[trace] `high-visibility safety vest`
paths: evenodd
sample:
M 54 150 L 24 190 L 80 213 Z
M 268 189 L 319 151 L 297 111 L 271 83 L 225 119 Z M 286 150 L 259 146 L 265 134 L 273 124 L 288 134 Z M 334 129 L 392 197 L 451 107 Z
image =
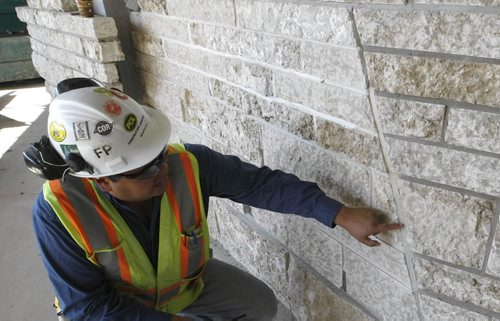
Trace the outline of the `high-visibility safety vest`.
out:
M 62 180 L 47 181 L 43 188 L 44 197 L 74 240 L 85 252 L 89 261 L 103 269 L 106 278 L 119 293 L 131 296 L 146 306 L 165 312 L 176 313 L 190 305 L 199 295 L 203 289 L 203 282 L 200 276 L 209 257 L 209 234 L 199 181 L 199 173 L 197 159 L 181 145 L 177 144 L 168 146 L 168 160 L 169 168 L 167 188 L 161 200 L 160 210 L 158 267 L 154 268 L 139 242 L 124 220 L 116 209 L 92 180 L 70 176 Z

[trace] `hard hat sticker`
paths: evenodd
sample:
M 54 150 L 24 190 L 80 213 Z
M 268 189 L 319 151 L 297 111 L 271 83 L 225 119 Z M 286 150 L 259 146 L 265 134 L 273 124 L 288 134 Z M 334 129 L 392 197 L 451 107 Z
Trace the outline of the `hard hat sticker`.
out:
M 103 106 L 106 112 L 112 116 L 118 116 L 120 115 L 122 110 L 120 105 L 112 101 L 107 101 Z
M 105 121 L 98 121 L 95 125 L 94 132 L 92 133 L 97 134 L 95 133 L 102 135 L 102 136 L 106 136 L 110 134 L 112 131 L 113 127 L 113 123 L 112 123 Z
M 59 145 L 64 155 L 66 156 L 71 153 L 75 153 L 79 155 L 81 155 L 79 150 L 77 146 L 78 145 L 70 144 L 61 144 Z
M 141 128 L 144 123 L 144 115 L 142 115 L 137 127 L 136 125 L 133 126 L 137 128 L 136 129 L 128 142 L 129 145 L 134 141 L 138 132 Z M 146 123 L 144 128 L 140 135 L 140 137 L 142 137 L 144 133 L 145 127 L 147 127 L 147 123 Z M 137 124 L 137 121 L 136 122 Z
M 57 142 L 62 142 L 66 137 L 66 130 L 63 124 L 59 122 L 55 121 L 52 121 L 49 126 L 49 132 L 52 138 Z
M 136 115 L 131 113 L 132 114 L 129 114 L 125 117 L 124 126 L 127 131 L 131 131 L 134 130 L 137 124 L 137 117 Z
M 106 144 L 101 146 L 93 148 L 93 150 L 97 158 L 100 159 L 104 157 L 109 157 L 113 149 L 114 148 L 110 145 Z
M 116 89 L 114 90 L 102 87 L 100 87 L 95 89 L 94 88 L 94 92 L 102 93 L 108 96 L 109 97 L 117 97 L 123 100 L 129 99 L 127 95 L 116 90 Z
M 81 122 L 73 122 L 73 127 L 75 136 L 75 140 L 79 141 L 84 140 L 90 140 L 90 137 L 88 123 L 87 121 L 83 121 Z

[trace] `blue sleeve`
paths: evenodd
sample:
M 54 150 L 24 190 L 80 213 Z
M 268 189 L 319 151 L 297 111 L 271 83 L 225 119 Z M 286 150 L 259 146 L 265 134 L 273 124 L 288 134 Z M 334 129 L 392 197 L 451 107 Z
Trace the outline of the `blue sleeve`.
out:
M 40 193 L 33 207 L 33 221 L 36 238 L 39 246 L 41 256 L 56 294 L 60 301 L 64 315 L 74 321 L 87 320 L 160 321 L 167 321 L 171 320 L 168 314 L 146 308 L 133 299 L 122 295 L 113 290 L 105 279 L 101 270 L 87 259 L 85 253 L 72 238 L 59 220 L 49 204 L 45 201 L 42 193 Z
M 338 211 L 342 208 L 343 204 L 325 195 L 316 183 L 301 180 L 293 174 L 289 174 L 279 170 L 272 170 L 267 167 L 257 167 L 249 163 L 241 161 L 238 157 L 223 155 L 204 146 L 200 145 L 186 144 L 186 149 L 195 155 L 199 163 L 200 173 L 200 182 L 203 194 L 213 196 L 227 198 L 240 203 L 277 212 L 295 214 L 305 217 L 313 218 L 328 226 L 333 227 L 333 223 Z M 209 201 L 204 198 L 205 204 Z

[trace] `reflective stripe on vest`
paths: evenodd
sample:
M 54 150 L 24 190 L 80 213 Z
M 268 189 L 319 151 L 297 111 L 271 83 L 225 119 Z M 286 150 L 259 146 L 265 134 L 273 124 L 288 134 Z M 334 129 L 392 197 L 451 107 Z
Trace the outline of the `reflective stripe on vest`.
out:
M 203 283 L 199 277 L 209 256 L 209 237 L 202 197 L 199 184 L 199 172 L 196 158 L 184 149 L 184 145 L 171 145 L 169 149 L 168 163 L 169 168 L 167 189 L 161 200 L 160 209 L 158 266 L 155 271 L 142 247 L 122 217 L 91 180 L 72 177 L 67 177 L 64 182 L 59 181 L 49 181 L 44 186 L 44 196 L 72 237 L 86 253 L 89 260 L 103 269 L 106 277 L 118 291 L 134 297 L 146 306 L 173 313 L 180 311 L 193 302 L 203 289 Z

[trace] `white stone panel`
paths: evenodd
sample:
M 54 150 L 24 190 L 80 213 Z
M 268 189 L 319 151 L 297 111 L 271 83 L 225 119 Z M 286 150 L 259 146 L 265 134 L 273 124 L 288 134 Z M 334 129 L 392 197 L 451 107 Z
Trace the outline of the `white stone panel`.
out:
M 417 281 L 419 289 L 429 291 L 446 296 L 459 301 L 468 303 L 500 313 L 500 281 L 439 264 L 428 261 L 418 258 L 414 258 Z
M 355 17 L 362 43 L 366 46 L 375 46 L 447 53 L 452 54 L 491 58 L 500 58 L 498 31 L 500 27 L 500 15 L 493 13 L 449 12 L 441 11 L 404 11 L 361 9 L 355 9 Z
M 500 159 L 481 155 L 458 151 L 436 146 L 425 145 L 412 142 L 398 140 L 386 137 L 389 148 L 389 155 L 392 167 L 397 173 L 440 183 L 496 196 L 500 195 L 500 181 L 490 178 L 499 176 Z
M 211 22 L 228 25 L 235 25 L 235 12 L 233 0 L 209 0 L 211 1 L 203 0 L 167 0 L 166 4 L 168 15 L 185 18 L 192 20 L 195 20 Z M 196 11 L 192 9 L 196 7 Z
M 445 302 L 436 298 L 431 297 L 423 295 L 419 295 L 420 303 L 422 309 L 422 313 L 424 318 L 423 321 L 446 321 L 450 320 L 457 321 L 487 321 L 491 320 L 487 316 L 461 308 Z
M 238 26 L 247 29 L 264 31 L 268 33 L 312 40 L 345 46 L 356 47 L 356 41 L 354 35 L 353 22 L 349 14 L 349 10 L 345 8 L 339 8 L 317 5 L 306 5 L 291 3 L 283 3 L 259 1 L 236 0 L 236 6 L 238 21 Z
M 301 46 L 302 66 L 301 71 L 307 74 L 347 87 L 358 89 L 366 89 L 366 79 L 361 62 L 361 53 L 358 49 L 328 46 L 314 43 L 303 42 Z
M 448 126 L 446 132 L 445 141 L 451 144 L 500 154 L 500 114 L 495 114 L 471 110 L 457 109 L 454 108 L 450 110 L 448 117 Z
M 379 140 L 377 136 L 358 131 L 356 129 L 348 128 L 336 123 L 318 118 L 316 121 L 316 139 L 321 146 L 328 150 L 343 154 L 354 160 L 381 171 L 385 171 L 385 166 Z
M 262 146 L 264 157 L 264 164 L 272 168 L 276 168 L 293 173 L 302 179 L 310 181 L 316 182 L 325 193 L 349 206 L 368 207 L 370 202 L 370 177 L 367 167 L 353 161 L 336 157 L 322 149 L 307 143 L 299 139 L 284 134 L 273 128 L 267 126 L 262 128 Z M 279 136 L 279 144 L 276 143 Z
M 358 300 L 381 320 L 402 320 L 415 321 L 419 320 L 415 298 L 412 293 L 411 289 L 404 286 L 400 283 L 386 274 L 365 261 L 360 256 L 347 249 L 344 252 L 345 259 L 346 287 L 347 293 L 355 299 Z
M 486 271 L 491 274 L 497 277 L 500 277 L 500 223 L 497 223 L 496 229 L 495 236 L 487 265 L 487 267 Z
M 298 103 L 318 111 L 347 121 L 364 129 L 375 132 L 375 128 L 373 120 L 373 116 L 367 94 L 360 93 L 342 88 L 336 87 L 296 75 L 297 74 L 274 71 L 273 85 L 276 96 L 294 103 Z
M 193 47 L 167 41 L 164 44 L 164 50 L 168 58 L 176 61 L 180 63 L 210 74 L 240 85 L 265 96 L 269 95 L 271 92 L 272 71 L 257 64 L 248 63 L 235 59 L 227 57 Z
M 186 42 L 190 42 L 189 37 L 189 26 L 187 21 L 178 19 L 173 17 L 147 13 L 143 12 L 131 12 L 130 17 L 130 21 L 132 29 L 140 33 L 144 33 L 159 38 L 166 38 Z
M 432 141 L 439 141 L 441 138 L 445 112 L 445 105 L 434 104 L 382 97 L 378 96 L 376 99 L 377 108 L 383 131 L 386 133 L 424 139 Z
M 495 207 L 492 201 L 471 196 L 405 181 L 399 181 L 399 191 L 402 209 L 407 219 L 406 226 L 407 244 L 413 251 L 437 258 L 455 264 L 481 270 L 486 252 L 486 247 L 490 232 L 492 218 Z
M 500 65 L 484 63 L 471 62 L 460 60 L 446 60 L 439 58 L 412 56 L 404 56 L 381 53 L 365 52 L 371 87 L 375 89 L 388 92 L 428 98 L 439 98 L 468 103 L 485 105 L 495 107 L 500 107 Z

